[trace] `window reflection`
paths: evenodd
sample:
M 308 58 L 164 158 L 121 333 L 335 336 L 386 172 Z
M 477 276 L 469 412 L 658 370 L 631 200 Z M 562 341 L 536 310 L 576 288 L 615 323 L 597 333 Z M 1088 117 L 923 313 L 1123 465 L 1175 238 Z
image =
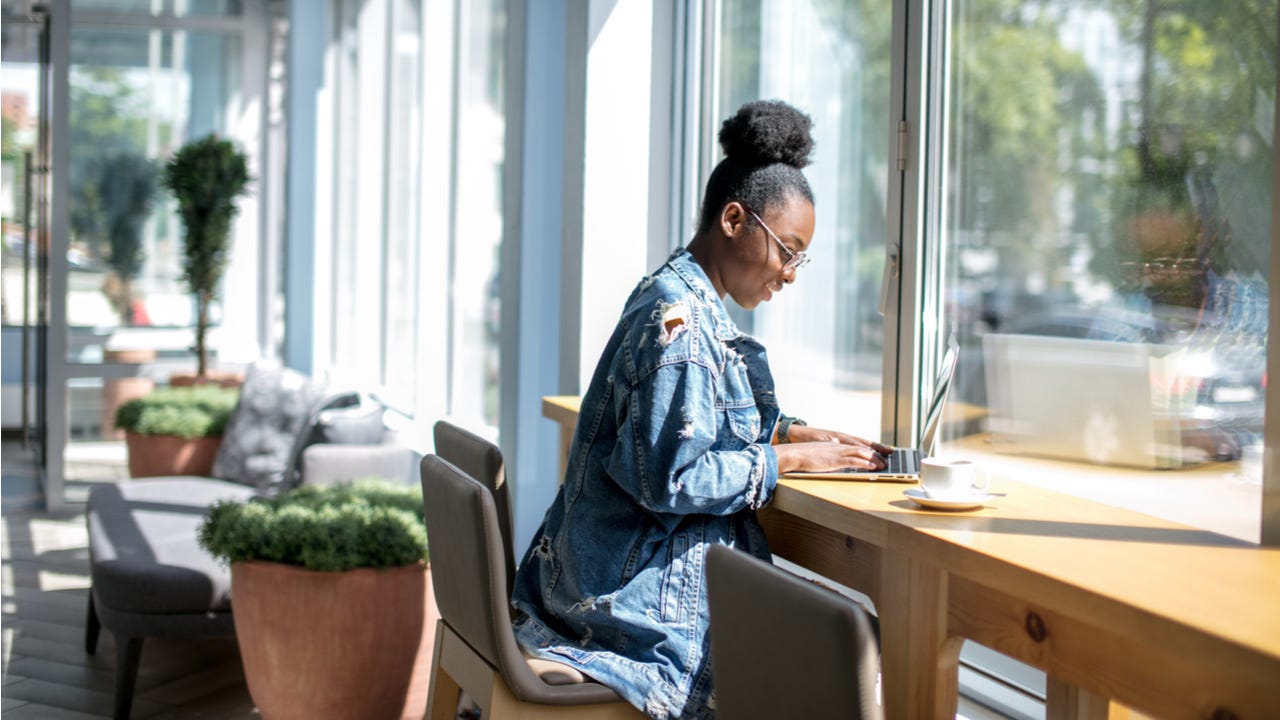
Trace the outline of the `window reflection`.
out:
M 945 167 L 938 174 L 947 206 L 938 219 L 946 266 L 940 296 L 946 323 L 955 329 L 963 348 L 955 393 L 971 420 L 949 427 L 950 450 L 997 451 L 1028 479 L 1045 478 L 1045 466 L 1015 462 L 1025 457 L 1090 464 L 1107 481 L 1067 483 L 1062 487 L 1256 540 L 1262 476 L 1251 461 L 1261 452 L 1268 305 L 1276 26 L 1275 0 L 1223 4 L 1156 2 L 1003 2 L 968 0 L 954 4 L 949 26 Z M 1151 468 L 1177 468 L 1174 475 L 1145 472 Z
M 105 328 L 158 325 L 184 327 L 192 325 L 192 309 L 181 275 L 181 227 L 171 212 L 169 199 L 159 180 L 164 160 L 188 138 L 224 129 L 238 85 L 238 37 L 217 34 L 141 29 L 116 29 L 79 25 L 72 28 L 70 84 L 70 230 L 67 323 L 73 328 L 72 361 L 93 360 L 79 352 L 76 327 Z

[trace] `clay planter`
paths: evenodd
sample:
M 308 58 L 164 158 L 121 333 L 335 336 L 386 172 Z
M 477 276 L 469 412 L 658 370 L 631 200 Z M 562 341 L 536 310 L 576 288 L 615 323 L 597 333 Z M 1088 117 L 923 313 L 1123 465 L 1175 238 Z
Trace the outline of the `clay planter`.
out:
M 113 440 L 123 440 L 126 432 L 114 428 L 115 417 L 119 407 L 130 400 L 149 394 L 155 387 L 154 381 L 146 377 L 129 377 L 105 380 L 103 385 L 102 432 L 104 439 Z M 139 364 L 154 362 L 157 354 L 153 348 L 122 350 L 104 350 L 104 362 Z
M 188 439 L 173 435 L 150 435 L 126 432 L 125 438 L 128 455 L 128 469 L 132 478 L 164 476 L 199 476 L 206 477 L 211 474 L 213 463 L 222 440 L 221 436 L 194 438 Z
M 203 376 L 190 373 L 177 373 L 170 375 L 168 384 L 172 387 L 192 387 L 200 385 L 215 384 L 225 388 L 238 388 L 242 386 L 244 381 L 244 375 L 240 373 L 216 371 L 208 371 Z
M 232 606 L 237 638 L 249 690 L 261 716 L 267 720 L 377 720 L 385 718 L 421 719 L 426 709 L 437 612 L 429 567 L 419 564 L 380 570 L 363 568 L 340 572 L 320 572 L 287 565 L 256 561 L 232 563 Z

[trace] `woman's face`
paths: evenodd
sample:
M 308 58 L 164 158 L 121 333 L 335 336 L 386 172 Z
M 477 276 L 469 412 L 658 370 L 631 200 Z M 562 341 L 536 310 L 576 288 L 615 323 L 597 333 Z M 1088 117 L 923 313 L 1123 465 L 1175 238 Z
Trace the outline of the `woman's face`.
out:
M 772 299 L 785 285 L 795 281 L 797 269 L 783 270 L 790 256 L 779 244 L 779 240 L 792 253 L 807 252 L 814 231 L 815 217 L 813 205 L 803 198 L 793 197 L 784 204 L 767 210 L 751 208 L 736 202 L 727 203 L 721 214 L 721 228 L 727 239 L 725 256 L 719 264 L 723 290 L 741 307 L 751 310 L 761 303 Z M 767 228 L 754 221 L 751 211 L 756 213 Z

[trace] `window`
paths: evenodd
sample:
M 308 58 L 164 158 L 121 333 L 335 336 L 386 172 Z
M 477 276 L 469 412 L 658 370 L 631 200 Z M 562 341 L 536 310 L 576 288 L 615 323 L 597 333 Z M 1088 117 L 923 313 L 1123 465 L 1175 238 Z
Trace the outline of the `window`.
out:
M 946 452 L 977 455 L 1010 476 L 1257 542 L 1260 534 L 1261 470 L 1273 181 L 1276 3 L 1070 2 L 965 0 L 951 4 L 943 43 L 947 73 L 931 121 L 941 128 L 941 164 L 926 171 L 943 204 L 927 220 L 941 272 L 936 305 L 962 347 L 953 421 L 946 434 Z
M 1000 474 L 1256 542 L 1260 536 L 1264 399 L 1274 176 L 1277 4 L 1272 0 L 1224 4 L 1170 1 L 963 0 L 934 4 L 838 1 L 705 3 L 704 62 L 701 179 L 721 156 L 713 144 L 719 122 L 745 100 L 779 97 L 811 114 L 818 130 L 815 163 L 806 171 L 815 192 L 817 220 L 811 263 L 779 298 L 735 319 L 767 345 L 785 410 L 874 438 L 912 423 L 881 415 L 881 395 L 905 387 L 922 396 L 906 369 L 927 380 L 947 334 L 955 334 L 961 352 L 938 452 L 978 458 Z M 972 644 L 963 653 L 962 692 L 1013 717 L 1034 717 L 1044 693 L 1043 674 Z M 903 245 L 902 300 L 897 316 L 877 316 L 887 238 Z M 898 119 L 905 121 L 910 168 L 898 199 L 893 137 Z M 914 362 L 890 358 L 894 345 L 914 349 Z M 882 406 L 901 415 L 904 392 Z M 893 14 L 906 19 L 894 46 Z
M 454 181 L 450 327 L 450 414 L 471 427 L 496 429 L 498 422 L 499 267 L 502 236 L 502 180 L 504 149 L 504 61 L 505 13 L 502 1 L 490 0 L 483 2 L 458 2 L 459 15 L 456 124 L 456 144 L 453 157 Z
M 720 123 L 747 100 L 779 98 L 794 105 L 814 118 L 816 146 L 813 163 L 805 172 L 815 193 L 816 229 L 809 255 L 814 259 L 778 297 L 749 314 L 730 308 L 738 324 L 766 344 L 785 411 L 811 421 L 878 438 L 884 325 L 878 309 L 886 230 L 886 189 L 889 176 L 888 156 L 892 4 L 883 0 L 810 0 L 791 3 L 764 1 L 722 4 L 709 28 L 708 47 L 716 48 L 710 87 L 702 92 L 715 99 L 702 130 L 702 142 L 714 144 Z M 722 154 L 716 146 L 710 165 L 700 168 L 702 183 Z
M 102 345 L 74 341 L 89 334 L 84 328 L 153 326 L 191 327 L 194 312 L 182 274 L 182 229 L 162 180 L 163 162 L 185 142 L 216 132 L 227 133 L 240 103 L 240 37 L 234 34 L 77 24 L 71 30 L 70 107 L 70 228 L 67 323 L 74 338 L 68 346 L 69 362 L 102 361 Z M 220 306 L 214 308 L 215 318 L 221 317 Z
M 497 428 L 497 272 L 502 229 L 501 188 L 504 137 L 502 60 L 504 18 L 502 2 L 424 5 L 420 0 L 378 0 L 369 2 L 336 1 L 327 81 L 329 102 L 322 108 L 320 149 L 325 162 L 316 209 L 318 309 L 316 367 L 338 382 L 376 388 L 385 401 L 416 420 L 415 434 L 429 436 L 431 423 L 447 414 L 472 428 Z

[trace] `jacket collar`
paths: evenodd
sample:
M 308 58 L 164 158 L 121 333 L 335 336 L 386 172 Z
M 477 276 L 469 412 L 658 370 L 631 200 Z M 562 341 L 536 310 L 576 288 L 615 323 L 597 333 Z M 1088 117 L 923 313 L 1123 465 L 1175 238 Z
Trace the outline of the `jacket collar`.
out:
M 703 269 L 684 246 L 675 250 L 666 262 L 682 280 L 699 298 L 711 310 L 716 331 L 716 337 L 724 342 L 745 336 L 730 317 L 721 298 L 717 295 L 711 282 Z

